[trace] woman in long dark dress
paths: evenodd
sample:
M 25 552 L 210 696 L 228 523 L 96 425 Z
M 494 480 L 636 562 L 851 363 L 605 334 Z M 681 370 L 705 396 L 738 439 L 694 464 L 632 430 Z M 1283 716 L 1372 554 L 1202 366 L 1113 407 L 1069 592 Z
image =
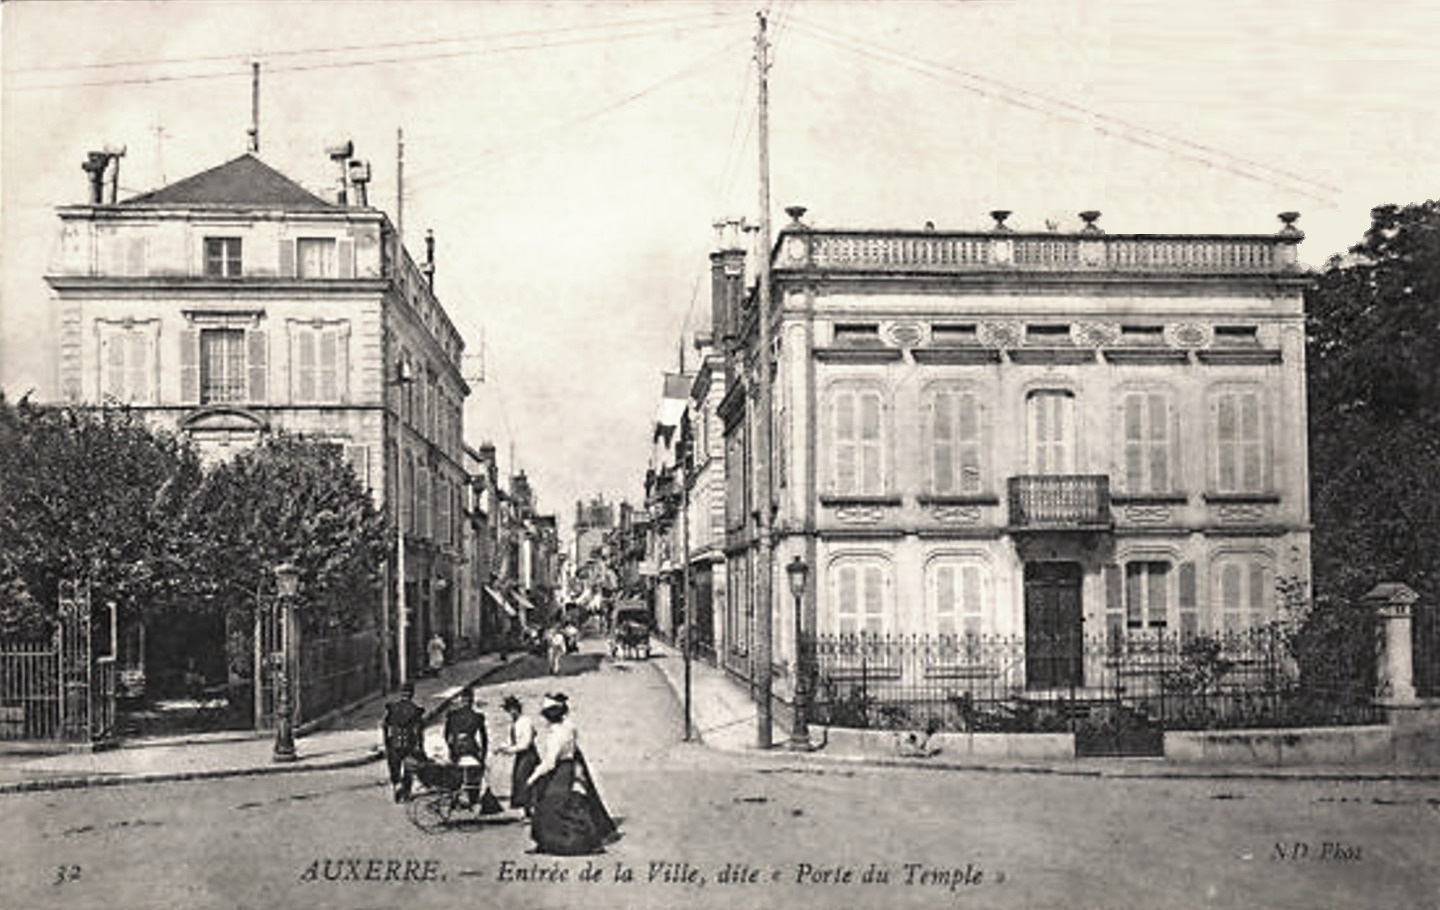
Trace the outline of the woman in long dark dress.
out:
M 560 855 L 575 855 L 599 852 L 603 846 L 617 835 L 617 827 L 600 797 L 592 775 L 578 746 L 578 731 L 568 716 L 568 704 L 564 695 L 546 695 L 540 712 L 550 725 L 540 744 L 540 762 L 529 777 L 533 810 L 531 834 L 539 852 Z
M 508 695 L 502 702 L 502 708 L 512 717 L 508 743 L 497 746 L 496 752 L 513 756 L 511 783 L 511 808 L 522 809 L 527 818 L 532 815 L 531 796 L 528 782 L 530 776 L 540 761 L 534 722 L 523 714 L 522 704 L 516 696 Z

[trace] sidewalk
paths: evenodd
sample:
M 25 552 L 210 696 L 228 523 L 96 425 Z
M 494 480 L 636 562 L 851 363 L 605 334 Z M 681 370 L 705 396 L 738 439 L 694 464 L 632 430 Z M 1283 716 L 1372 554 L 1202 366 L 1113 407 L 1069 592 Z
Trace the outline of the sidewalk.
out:
M 169 781 L 310 771 L 362 765 L 382 758 L 378 722 L 365 729 L 330 729 L 296 737 L 297 761 L 278 764 L 272 760 L 274 735 L 237 731 L 124 741 L 119 748 L 95 752 L 52 752 L 38 756 L 34 751 L 0 752 L 0 793 L 106 786 L 125 783 Z M 448 698 L 466 684 L 483 682 L 484 678 L 504 666 L 496 655 L 489 654 L 446 666 L 438 676 L 416 679 L 416 701 L 425 709 L 427 722 L 443 713 Z M 382 697 L 378 695 L 331 721 L 342 725 L 344 716 L 364 710 Z
M 1192 779 L 1440 781 L 1440 768 L 1396 765 L 1305 765 L 1283 766 L 1185 763 L 1161 758 L 1080 758 L 1038 761 L 1018 759 L 957 760 L 940 753 L 926 757 L 907 757 L 896 748 L 893 755 L 877 755 L 875 748 L 862 752 L 851 745 L 830 741 L 827 729 L 811 727 L 811 741 L 819 746 L 809 752 L 787 750 L 788 732 L 775 723 L 771 732 L 772 748 L 768 751 L 757 747 L 757 709 L 746 688 L 726 673 L 702 660 L 691 660 L 691 727 L 704 745 L 717 750 L 759 756 L 783 756 L 796 761 L 824 763 L 862 763 L 867 765 L 1003 773 L 1048 774 L 1105 778 L 1163 778 Z M 677 648 L 654 638 L 652 663 L 664 677 L 684 707 L 684 660 Z

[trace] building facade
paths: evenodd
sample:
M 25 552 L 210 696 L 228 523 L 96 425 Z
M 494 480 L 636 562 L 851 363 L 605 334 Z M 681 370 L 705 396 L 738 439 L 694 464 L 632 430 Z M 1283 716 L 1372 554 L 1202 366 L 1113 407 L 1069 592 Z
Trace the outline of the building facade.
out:
M 452 641 L 466 623 L 459 615 L 466 474 L 462 460 L 462 407 L 469 390 L 460 370 L 463 341 L 434 292 L 433 242 L 427 238 L 426 262 L 415 264 L 385 213 L 366 205 L 321 199 L 250 154 L 146 194 L 105 203 L 97 190 L 89 204 L 61 206 L 61 249 L 47 279 L 53 291 L 59 326 L 58 387 L 67 403 L 124 403 L 155 425 L 185 432 L 206 459 L 225 458 L 279 429 L 340 446 L 387 517 L 396 555 L 377 619 L 391 682 L 422 665 L 424 641 L 437 631 Z
M 1277 581 L 1308 583 L 1310 547 L 1302 286 L 1292 213 L 1274 235 L 1174 236 L 1105 234 L 1090 211 L 1078 233 L 1008 231 L 999 211 L 993 231 L 975 232 L 814 230 L 801 222 L 804 209 L 793 209 L 771 252 L 773 380 L 770 414 L 757 413 L 757 298 L 737 267 L 715 287 L 716 332 L 736 338 L 723 404 L 729 592 L 721 632 L 732 670 L 753 674 L 755 611 L 771 609 L 776 694 L 794 692 L 797 614 L 806 632 L 821 635 L 1009 636 L 1025 642 L 1023 680 L 1028 688 L 1086 687 L 1086 661 L 1030 649 L 1030 641 L 1077 642 L 1101 633 L 1116 642 L 1150 634 L 1225 634 L 1264 625 L 1283 611 Z M 756 564 L 755 514 L 768 487 L 774 516 L 773 564 Z M 774 439 L 769 480 L 757 476 L 751 445 L 757 420 L 769 418 Z M 810 571 L 798 611 L 792 608 L 785 568 L 797 559 Z M 754 602 L 755 574 L 768 571 L 775 596 L 769 605 Z M 734 243 L 711 258 L 717 265 L 744 254 Z

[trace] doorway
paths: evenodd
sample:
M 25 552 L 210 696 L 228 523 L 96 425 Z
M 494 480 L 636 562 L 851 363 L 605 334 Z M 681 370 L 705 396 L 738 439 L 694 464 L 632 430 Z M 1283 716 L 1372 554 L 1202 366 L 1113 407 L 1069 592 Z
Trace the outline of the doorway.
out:
M 1082 613 L 1082 566 L 1075 562 L 1032 562 L 1025 564 L 1024 582 L 1026 685 L 1028 690 L 1082 687 L 1084 683 Z

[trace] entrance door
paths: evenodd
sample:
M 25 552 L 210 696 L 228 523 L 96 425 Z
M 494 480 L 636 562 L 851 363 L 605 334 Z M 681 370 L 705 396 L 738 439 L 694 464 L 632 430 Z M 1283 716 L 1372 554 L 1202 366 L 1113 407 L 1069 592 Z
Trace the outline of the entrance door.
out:
M 1081 584 L 1082 570 L 1078 563 L 1067 562 L 1025 564 L 1025 636 L 1027 688 L 1032 690 L 1083 687 Z

